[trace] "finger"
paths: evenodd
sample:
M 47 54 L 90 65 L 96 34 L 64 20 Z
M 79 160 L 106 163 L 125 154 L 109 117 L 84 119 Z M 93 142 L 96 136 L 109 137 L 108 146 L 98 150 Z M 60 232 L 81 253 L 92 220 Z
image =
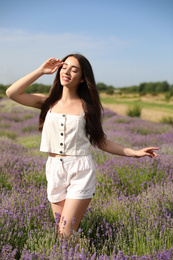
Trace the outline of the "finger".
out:
M 58 68 L 62 66 L 64 63 L 65 62 L 61 62 L 57 64 L 54 64 L 55 68 L 54 67 L 53 74 L 57 69 L 58 71 Z
M 63 65 L 64 63 L 65 62 L 61 62 L 57 64 L 54 66 L 58 66 L 59 67 Z
M 159 148 L 151 147 L 148 148 L 147 149 L 146 147 L 145 152 L 150 153 L 154 153 L 153 149 L 154 150 L 159 150 Z
M 147 153 L 145 154 L 151 158 L 153 158 L 153 155 L 151 153 Z
M 52 71 L 52 74 L 56 72 L 58 69 L 58 67 L 56 65 L 55 67 Z
M 159 156 L 154 152 L 153 154 L 155 158 Z
M 58 59 L 54 59 L 56 58 L 52 59 L 50 62 L 55 66 L 58 66 L 59 67 L 63 65 L 65 63 L 60 61 L 62 60 Z
M 157 147 L 149 147 L 149 149 L 154 150 L 159 150 L 159 148 Z
M 59 60 L 53 59 L 49 61 L 53 64 L 59 63 L 61 61 Z
M 154 157 L 155 158 L 159 156 L 154 152 L 153 151 L 145 154 L 152 158 Z
M 55 59 L 55 57 L 53 57 L 47 60 L 50 62 L 53 62 Z
M 50 61 L 48 62 L 50 62 L 55 66 L 60 63 L 61 63 L 61 60 L 59 59 L 52 58 L 48 60 Z

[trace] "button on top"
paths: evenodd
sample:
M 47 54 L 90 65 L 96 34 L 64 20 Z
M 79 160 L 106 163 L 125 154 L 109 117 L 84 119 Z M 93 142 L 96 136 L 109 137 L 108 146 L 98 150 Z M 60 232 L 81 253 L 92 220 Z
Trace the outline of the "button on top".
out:
M 61 115 L 64 117 L 65 117 L 65 114 Z
M 60 143 L 61 146 L 63 146 L 63 143 Z

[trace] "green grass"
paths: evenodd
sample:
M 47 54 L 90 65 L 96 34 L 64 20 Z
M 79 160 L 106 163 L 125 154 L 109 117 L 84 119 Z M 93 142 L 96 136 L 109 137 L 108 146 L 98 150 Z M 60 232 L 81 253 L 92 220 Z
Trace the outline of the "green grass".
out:
M 45 184 L 47 183 L 46 178 L 45 171 L 40 172 L 36 171 L 34 173 L 31 171 L 32 172 L 28 172 L 26 176 L 25 174 L 22 179 L 24 181 L 25 181 L 26 186 L 29 186 L 30 184 L 31 183 L 37 187 L 40 188 L 41 184 L 47 185 Z
M 17 138 L 17 142 L 23 146 L 28 149 L 38 148 L 40 143 L 40 137 L 41 139 L 40 135 L 36 134 L 36 135 L 20 136 Z
M 114 104 L 131 106 L 135 105 L 139 105 L 142 107 L 140 108 L 152 109 L 160 111 L 171 112 L 173 111 L 173 104 L 157 103 L 148 102 L 144 102 L 140 100 L 133 101 L 129 100 L 117 100 L 116 98 L 112 97 L 101 97 L 101 102 L 105 104 Z
M 22 129 L 23 134 L 24 133 L 35 131 L 38 131 L 38 126 L 29 126 Z
M 3 170 L 0 166 L 0 173 L 1 171 L 0 178 L 0 190 L 1 188 L 5 188 L 5 189 L 10 191 L 12 188 L 12 184 L 10 179 L 9 181 L 9 179 L 3 172 Z
M 11 139 L 16 139 L 17 135 L 18 134 L 14 131 L 6 130 L 0 130 L 0 136 L 3 137 L 1 136 L 7 137 Z
M 161 134 L 167 131 L 169 126 L 165 125 L 159 128 L 158 127 L 156 128 L 152 127 L 154 128 L 150 129 L 152 128 L 148 128 L 144 125 L 140 125 L 142 126 L 135 127 L 131 127 L 130 131 L 133 133 L 141 134 L 141 135 L 145 136 L 153 134 Z

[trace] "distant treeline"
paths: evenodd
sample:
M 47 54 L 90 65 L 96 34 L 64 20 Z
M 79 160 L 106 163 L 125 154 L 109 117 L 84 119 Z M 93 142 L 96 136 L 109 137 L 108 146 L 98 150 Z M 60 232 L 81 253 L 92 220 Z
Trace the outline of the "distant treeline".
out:
M 47 85 L 35 83 L 31 85 L 24 91 L 27 93 L 49 93 L 50 89 L 51 86 L 49 85 Z M 5 93 L 7 88 L 11 85 L 6 85 L 0 84 L 0 96 L 3 96 L 7 93 Z
M 98 84 L 97 82 L 97 88 L 99 92 L 103 92 L 109 94 L 114 94 L 115 90 L 115 87 L 111 85 L 107 85 L 103 83 L 99 82 Z
M 164 82 L 156 82 L 142 83 L 138 86 L 132 86 L 126 87 L 116 88 L 113 86 L 107 85 L 103 83 L 97 83 L 97 87 L 99 91 L 100 92 L 104 92 L 108 94 L 112 94 L 116 92 L 123 93 L 138 93 L 142 95 L 144 95 L 148 93 L 154 95 L 160 93 L 172 93 L 173 96 L 173 84 L 171 85 L 166 81 L 162 81 Z
M 111 95 L 115 93 L 115 91 L 121 93 L 137 93 L 141 95 L 144 95 L 148 93 L 155 95 L 156 95 L 159 93 L 168 93 L 169 96 L 173 96 L 173 84 L 171 85 L 166 81 L 162 81 L 164 82 L 156 82 L 142 83 L 138 86 L 132 86 L 128 87 L 116 88 L 114 86 L 110 85 L 106 85 L 105 83 L 100 83 L 102 82 L 97 83 L 97 87 L 99 92 L 103 92 Z M 25 93 L 49 93 L 50 89 L 51 86 L 42 84 L 34 83 L 26 89 Z M 7 88 L 10 86 L 8 85 L 6 85 L 0 84 L 0 96 L 4 96 Z
M 121 91 L 127 93 L 131 93 L 148 94 L 146 93 L 155 94 L 168 92 L 172 92 L 173 94 L 173 83 L 172 85 L 168 84 L 167 80 L 162 82 L 156 82 L 142 83 L 138 86 L 133 86 L 120 88 Z
M 51 86 L 49 85 L 37 84 L 39 83 L 34 83 L 25 90 L 26 93 L 49 93 Z M 107 85 L 103 83 L 99 83 L 98 82 L 97 87 L 100 93 L 101 92 L 106 92 L 108 94 L 113 94 L 115 90 L 116 89 L 112 86 L 107 86 Z M 10 86 L 8 85 L 6 85 L 0 84 L 0 96 L 4 96 L 7 88 Z

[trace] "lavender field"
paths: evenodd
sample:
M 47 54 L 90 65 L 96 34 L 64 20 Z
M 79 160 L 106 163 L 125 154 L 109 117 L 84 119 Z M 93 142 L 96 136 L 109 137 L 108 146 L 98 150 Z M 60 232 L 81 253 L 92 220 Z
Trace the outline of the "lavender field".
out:
M 140 119 L 120 116 L 105 109 L 104 128 L 109 139 L 135 149 L 147 146 L 156 146 L 160 147 L 158 159 L 145 158 L 137 159 L 114 156 L 93 148 L 92 151 L 97 171 L 97 181 L 96 194 L 89 207 L 80 225 L 78 232 L 72 236 L 70 241 L 64 238 L 59 239 L 57 233 L 57 225 L 54 220 L 46 193 L 46 185 L 45 168 L 46 154 L 39 152 L 40 133 L 37 131 L 39 111 L 18 105 L 5 98 L 0 100 L 0 187 L 1 191 L 0 200 L 0 259 L 20 259 L 24 260 L 35 259 L 53 260 L 90 259 L 94 260 L 143 259 L 173 259 L 173 126 L 165 124 L 148 122 Z

